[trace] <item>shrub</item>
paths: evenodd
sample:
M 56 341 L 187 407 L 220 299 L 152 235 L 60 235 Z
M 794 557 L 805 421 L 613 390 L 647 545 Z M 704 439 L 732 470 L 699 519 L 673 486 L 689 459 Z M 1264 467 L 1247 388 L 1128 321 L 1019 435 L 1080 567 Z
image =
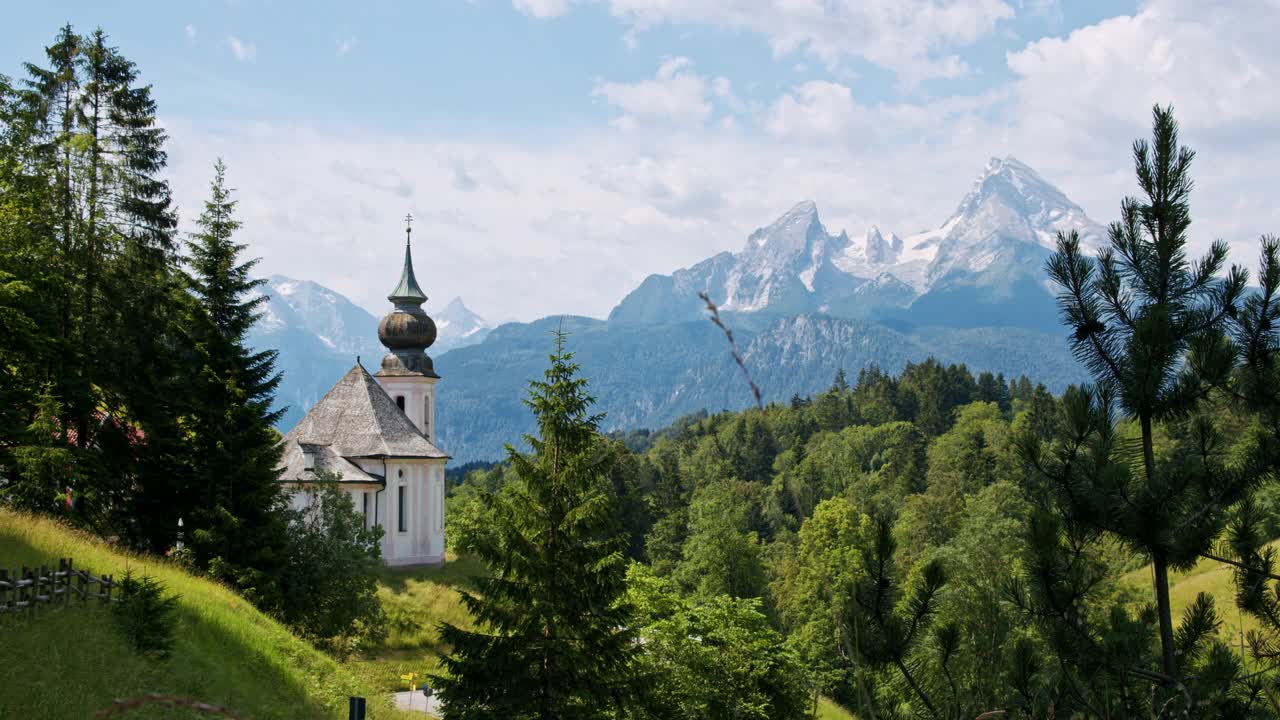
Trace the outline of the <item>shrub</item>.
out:
M 377 642 L 386 637 L 386 617 L 377 596 L 377 577 L 382 565 L 380 558 L 381 527 L 365 527 L 365 519 L 355 508 L 350 496 L 328 474 L 323 474 L 322 481 L 309 490 L 311 497 L 306 509 L 292 514 L 289 525 L 289 545 L 280 583 L 283 593 L 282 619 L 296 631 L 341 658 L 367 644 Z
M 126 572 L 119 584 L 120 598 L 111 608 L 113 618 L 117 626 L 134 648 L 144 655 L 156 659 L 166 659 L 172 650 L 174 627 L 176 623 L 175 611 L 178 599 L 176 595 L 165 596 L 163 584 L 147 575 L 137 579 L 131 572 Z

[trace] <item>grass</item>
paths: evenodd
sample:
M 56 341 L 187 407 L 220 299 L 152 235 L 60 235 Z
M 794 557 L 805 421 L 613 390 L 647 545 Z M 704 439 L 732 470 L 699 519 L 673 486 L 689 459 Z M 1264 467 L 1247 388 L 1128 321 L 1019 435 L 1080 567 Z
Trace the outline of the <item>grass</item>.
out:
M 145 660 L 123 640 L 106 609 L 89 605 L 42 609 L 39 613 L 0 618 L 0 663 L 9 679 L 0 683 L 0 717 L 33 720 L 91 717 L 118 698 L 156 693 L 188 696 L 232 709 L 239 717 L 252 720 L 346 718 L 347 696 L 358 694 L 367 697 L 369 718 L 423 717 L 394 711 L 388 698 L 363 682 L 359 675 L 297 637 L 228 588 L 192 575 L 164 560 L 127 553 L 55 521 L 0 509 L 0 567 L 14 569 L 22 565 L 56 564 L 58 557 L 72 557 L 77 567 L 120 577 L 126 570 L 153 576 L 179 597 L 173 655 L 166 661 Z M 197 717 L 189 711 L 152 708 L 124 715 L 130 718 L 158 717 L 173 718 Z
M 1171 609 L 1175 624 L 1180 622 L 1183 612 L 1202 591 L 1214 596 L 1215 605 L 1222 623 L 1218 633 L 1228 644 L 1238 648 L 1245 633 L 1259 626 L 1256 620 L 1238 609 L 1235 603 L 1232 568 L 1224 563 L 1202 559 L 1191 569 L 1179 572 L 1170 571 L 1170 593 Z M 1123 581 L 1131 586 L 1145 591 L 1142 597 L 1144 602 L 1154 602 L 1154 597 L 1150 591 L 1153 580 L 1151 565 L 1124 574 Z
M 461 600 L 459 590 L 474 590 L 473 578 L 484 573 L 484 566 L 472 557 L 460 557 L 450 554 L 443 565 L 436 568 L 384 569 L 379 579 L 379 597 L 391 623 L 388 640 L 378 649 L 355 658 L 348 664 L 367 686 L 388 692 L 408 689 L 400 675 L 418 672 L 420 683 L 428 674 L 439 671 L 439 661 L 444 649 L 439 636 L 439 625 L 443 622 L 465 627 L 472 627 L 471 619 Z
M 847 710 L 826 697 L 819 697 L 816 720 L 855 720 L 854 716 Z

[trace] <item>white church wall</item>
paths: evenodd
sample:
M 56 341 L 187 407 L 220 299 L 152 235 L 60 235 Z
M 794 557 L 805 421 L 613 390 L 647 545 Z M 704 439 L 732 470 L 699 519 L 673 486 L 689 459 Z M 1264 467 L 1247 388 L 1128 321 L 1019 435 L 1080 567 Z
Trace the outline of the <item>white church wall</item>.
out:
M 301 486 L 294 486 L 289 494 L 289 509 L 295 511 L 300 511 L 304 509 L 308 506 L 309 502 L 308 494 L 303 490 Z
M 380 485 L 373 484 L 344 486 L 344 490 L 350 498 L 357 513 L 365 515 L 367 525 L 372 526 L 380 516 L 375 515 L 378 511 Z M 315 486 L 311 484 L 293 484 L 286 486 L 289 510 L 302 511 L 308 509 L 311 505 L 311 501 Z
M 388 478 L 386 496 L 387 511 L 384 523 L 383 556 L 388 565 L 432 564 L 442 562 L 444 558 L 443 519 L 443 494 L 444 460 L 405 460 L 388 462 Z M 400 530 L 400 503 L 403 498 L 405 508 L 404 531 Z

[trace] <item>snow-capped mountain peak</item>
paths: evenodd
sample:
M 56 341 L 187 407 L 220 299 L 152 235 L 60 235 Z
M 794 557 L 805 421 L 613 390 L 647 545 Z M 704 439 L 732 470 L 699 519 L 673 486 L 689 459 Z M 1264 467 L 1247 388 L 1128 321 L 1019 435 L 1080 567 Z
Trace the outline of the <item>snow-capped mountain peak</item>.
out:
M 1048 249 L 1054 249 L 1056 231 L 1060 229 L 1077 229 L 1084 235 L 1102 234 L 1101 227 L 1085 216 L 1084 210 L 1030 167 L 1010 155 L 1004 158 L 992 158 L 983 173 L 956 209 L 951 219 L 961 221 L 967 234 L 977 236 L 999 232 L 1014 232 L 1017 239 L 1042 245 Z
M 903 238 L 874 226 L 852 239 L 846 234 L 832 235 L 821 223 L 814 201 L 798 203 L 770 224 L 751 233 L 740 253 L 723 253 L 687 269 L 677 271 L 668 281 L 650 278 L 618 306 L 610 317 L 629 320 L 683 317 L 698 310 L 695 293 L 706 290 L 722 309 L 741 312 L 862 312 L 851 305 L 868 306 L 867 293 L 892 285 L 891 303 L 901 306 L 940 288 L 970 287 L 1007 288 L 1030 277 L 1043 287 L 1043 260 L 1055 247 L 1057 233 L 1078 230 L 1086 247 L 1101 244 L 1106 230 L 1027 164 L 1011 156 L 991 159 L 950 217 L 937 228 Z M 875 302 L 888 302 L 882 293 Z
M 820 222 L 816 205 L 813 201 L 805 201 L 797 204 L 768 226 L 757 229 L 749 236 L 742 252 L 733 257 L 733 267 L 727 270 L 721 292 L 713 292 L 723 309 L 746 312 L 783 307 L 799 310 L 808 306 L 807 295 L 816 292 L 825 292 L 834 284 L 847 284 L 848 279 L 832 263 L 832 258 L 843 252 L 850 242 L 844 233 L 833 237 Z
M 304 328 L 319 339 L 326 347 L 345 354 L 369 353 L 379 347 L 376 334 L 369 336 L 370 330 L 376 327 L 376 323 L 369 314 L 338 293 L 315 282 L 299 280 L 279 275 L 271 275 L 259 290 L 270 299 L 263 306 L 263 316 L 256 331 L 265 335 L 291 329 Z
M 743 253 L 762 251 L 780 256 L 802 252 L 816 234 L 826 234 L 818 216 L 816 203 L 807 200 L 797 204 L 768 226 L 757 229 L 749 236 Z
M 439 311 L 429 311 L 435 322 L 439 333 L 437 340 L 432 349 L 433 353 L 439 354 L 455 348 L 480 342 L 487 336 L 491 328 L 482 317 L 467 308 L 460 297 L 455 297 Z

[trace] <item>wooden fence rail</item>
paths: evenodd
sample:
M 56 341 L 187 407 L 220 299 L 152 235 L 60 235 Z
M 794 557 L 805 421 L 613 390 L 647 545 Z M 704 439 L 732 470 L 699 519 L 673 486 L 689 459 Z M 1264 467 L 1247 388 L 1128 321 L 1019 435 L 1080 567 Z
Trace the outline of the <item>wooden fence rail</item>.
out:
M 71 558 L 60 559 L 56 570 L 44 564 L 38 568 L 22 567 L 20 572 L 0 568 L 0 614 L 34 611 L 41 606 L 57 606 L 70 604 L 74 599 L 82 605 L 93 600 L 105 605 L 118 598 L 113 596 L 113 592 L 118 586 L 112 575 L 96 576 L 86 570 L 75 569 Z

